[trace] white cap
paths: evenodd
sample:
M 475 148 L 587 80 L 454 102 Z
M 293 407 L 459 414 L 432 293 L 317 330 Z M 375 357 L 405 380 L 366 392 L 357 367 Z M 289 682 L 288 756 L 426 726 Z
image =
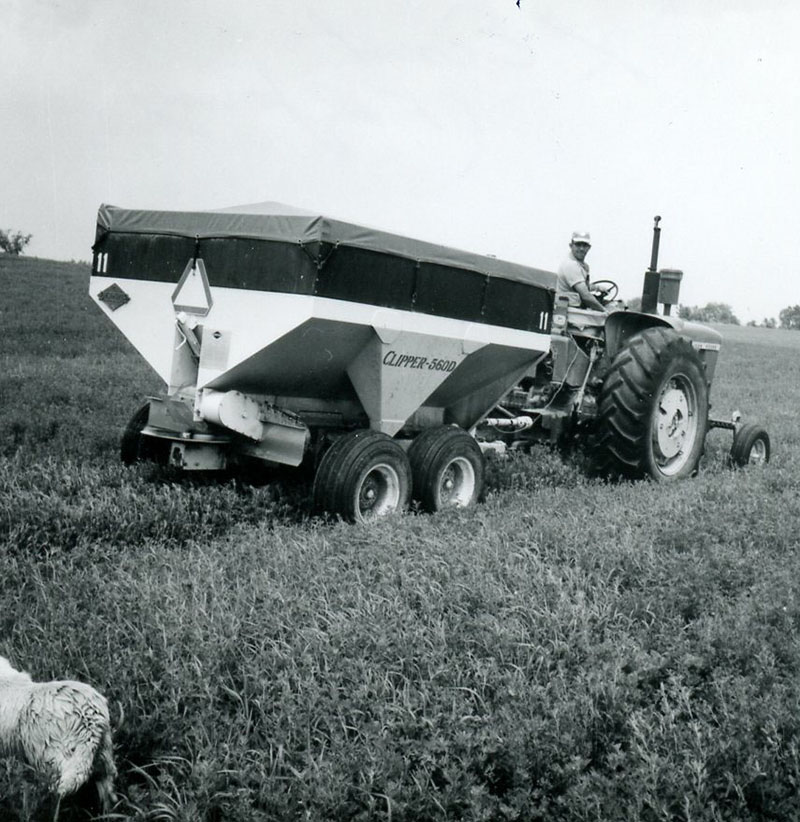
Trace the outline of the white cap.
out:
M 584 243 L 591 246 L 591 237 L 589 232 L 576 231 L 572 233 L 571 243 Z

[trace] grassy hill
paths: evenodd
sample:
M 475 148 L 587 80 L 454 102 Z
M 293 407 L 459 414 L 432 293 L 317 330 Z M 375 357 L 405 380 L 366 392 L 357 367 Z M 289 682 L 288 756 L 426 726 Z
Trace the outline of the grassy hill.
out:
M 800 818 L 800 552 L 800 431 L 800 333 L 720 326 L 726 340 L 712 393 L 713 414 L 726 417 L 735 408 L 769 427 L 774 459 L 767 467 L 731 473 L 724 463 L 731 435 L 712 431 L 698 478 L 666 487 L 649 482 L 610 484 L 586 477 L 577 458 L 565 460 L 546 449 L 491 463 L 488 501 L 474 509 L 432 516 L 411 514 L 368 527 L 323 523 L 311 517 L 303 484 L 186 480 L 147 466 L 124 468 L 117 459 L 120 432 L 145 395 L 159 391 L 159 381 L 88 299 L 88 267 L 42 260 L 0 258 L 0 580 L 0 651 L 39 679 L 73 677 L 90 681 L 110 699 L 119 769 L 120 818 L 157 820 L 760 820 Z M 0 769 L 0 819 L 41 819 L 35 804 L 21 801 L 28 776 L 16 765 Z M 85 818 L 68 807 L 61 819 Z

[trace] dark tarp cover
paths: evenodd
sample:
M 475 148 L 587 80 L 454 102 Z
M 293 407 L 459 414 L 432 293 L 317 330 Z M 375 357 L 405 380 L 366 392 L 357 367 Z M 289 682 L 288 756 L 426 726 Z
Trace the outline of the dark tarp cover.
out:
M 469 270 L 483 274 L 554 290 L 556 277 L 554 273 L 478 254 L 405 237 L 330 218 L 273 201 L 206 211 L 165 211 L 126 209 L 104 204 L 99 208 L 97 224 L 97 241 L 101 240 L 109 233 L 164 235 L 194 239 L 228 238 L 271 241 L 303 245 L 326 244 L 358 248 L 436 265 Z

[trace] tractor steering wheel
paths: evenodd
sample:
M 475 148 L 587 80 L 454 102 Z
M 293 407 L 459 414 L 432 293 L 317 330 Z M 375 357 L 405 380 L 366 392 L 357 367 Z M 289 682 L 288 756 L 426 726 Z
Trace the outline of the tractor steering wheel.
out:
M 608 280 L 598 280 L 590 284 L 590 291 L 601 303 L 605 305 L 613 301 L 617 296 L 619 290 L 618 286 L 614 281 Z

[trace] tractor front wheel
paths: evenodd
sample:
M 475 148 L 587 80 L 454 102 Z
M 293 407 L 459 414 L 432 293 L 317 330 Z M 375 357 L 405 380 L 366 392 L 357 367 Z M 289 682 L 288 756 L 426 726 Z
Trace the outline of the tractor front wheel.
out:
M 738 428 L 735 432 L 729 458 L 730 464 L 735 467 L 743 467 L 747 465 L 768 463 L 770 456 L 770 439 L 766 430 L 757 424 L 747 423 Z
M 342 435 L 323 455 L 316 473 L 313 488 L 314 506 L 319 512 L 337 515 L 350 522 L 364 522 L 404 510 L 408 506 L 411 490 L 411 471 L 408 457 L 400 445 L 385 434 L 370 430 L 361 430 Z
M 482 497 L 484 484 L 485 466 L 484 457 L 475 439 L 462 429 L 455 426 L 443 426 L 426 430 L 414 439 L 409 449 L 409 459 L 411 464 L 413 480 L 413 494 L 427 511 L 434 512 L 449 507 L 465 507 L 473 505 Z
M 674 329 L 659 326 L 647 329 L 632 337 L 612 362 L 601 389 L 595 454 L 598 468 L 605 473 L 670 481 L 694 474 L 704 450 L 708 416 L 708 387 L 704 366 L 689 340 L 680 336 Z

